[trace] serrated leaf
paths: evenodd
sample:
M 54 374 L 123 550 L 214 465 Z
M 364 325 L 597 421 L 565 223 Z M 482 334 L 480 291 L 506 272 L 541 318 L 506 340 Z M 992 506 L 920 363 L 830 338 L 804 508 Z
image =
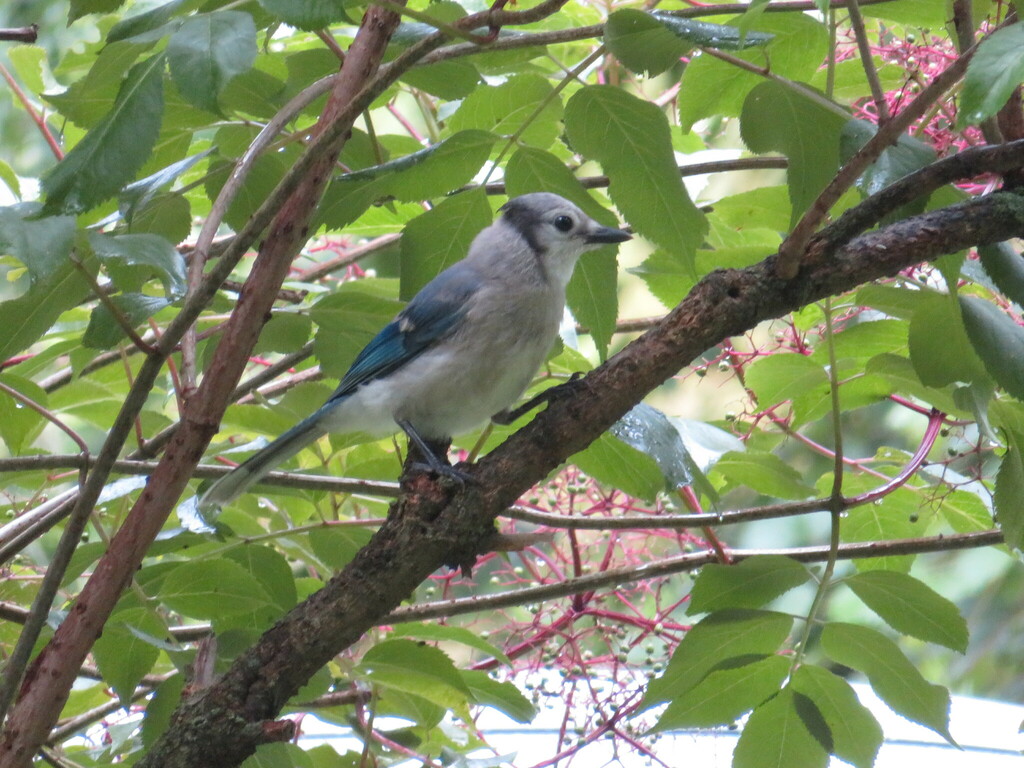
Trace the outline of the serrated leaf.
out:
M 7 392 L 0 392 L 0 438 L 13 454 L 18 455 L 37 438 L 47 422 L 41 414 L 23 404 Z M 45 408 L 47 404 L 47 393 L 29 379 L 9 374 L 0 374 L 0 382 L 24 397 L 28 398 Z
M 665 487 L 665 480 L 654 459 L 609 434 L 605 433 L 584 450 L 570 457 L 569 462 L 576 465 L 599 482 L 618 489 L 631 496 L 651 500 Z
M 981 359 L 987 371 L 998 384 L 1017 399 L 1024 399 L 1024 329 L 993 303 L 973 296 L 958 296 L 963 318 L 963 323 L 972 347 Z
M 159 589 L 159 599 L 173 610 L 195 619 L 211 619 L 255 611 L 272 603 L 271 598 L 256 579 L 238 564 L 225 559 L 209 559 L 184 562 L 177 566 L 166 575 Z
M 1024 304 L 1024 256 L 1016 252 L 1010 244 L 1005 242 L 998 244 L 979 246 L 978 251 L 982 265 L 985 271 L 1000 291 L 1015 302 L 1019 304 Z
M 747 31 L 736 27 L 693 19 L 677 17 L 655 10 L 651 15 L 676 36 L 697 46 L 717 48 L 721 50 L 737 50 L 766 45 L 774 39 L 775 35 L 768 33 Z
M 447 709 L 465 710 L 470 693 L 468 686 L 448 656 L 442 651 L 434 647 L 403 639 L 395 639 L 381 642 L 372 647 L 364 656 L 353 672 L 367 682 L 422 697 L 434 704 Z
M 161 280 L 168 299 L 173 301 L 183 296 L 185 291 L 186 269 L 184 259 L 169 241 L 157 235 L 147 234 L 105 235 L 90 231 L 88 235 L 89 243 L 97 257 L 113 272 L 116 280 L 116 270 L 131 268 L 142 271 L 146 278 L 154 276 Z M 137 286 L 126 284 L 125 289 Z
M 260 0 L 260 4 L 268 11 L 276 16 L 289 25 L 305 30 L 317 30 L 336 22 L 343 21 L 353 23 L 346 13 L 344 0 Z
M 614 331 L 618 310 L 616 247 L 606 246 L 585 254 L 577 264 L 567 289 L 567 304 L 576 320 L 588 329 L 603 360 L 605 356 Z M 558 194 L 575 203 L 589 216 L 604 226 L 616 226 L 617 222 L 609 212 L 594 201 L 564 163 L 548 152 L 533 147 L 521 147 L 509 160 L 505 170 L 506 192 L 511 197 L 541 190 Z
M 968 627 L 956 606 L 919 580 L 903 573 L 881 570 L 874 570 L 854 575 L 843 582 L 873 611 L 895 630 L 922 640 L 939 644 L 962 653 L 966 651 L 968 640 Z
M 178 674 L 161 683 L 147 703 L 144 719 L 142 725 L 142 743 L 147 748 L 151 747 L 167 729 L 172 715 L 179 705 L 182 691 L 185 683 L 184 675 Z
M 140 629 L 153 636 L 166 636 L 168 626 L 152 611 L 145 608 L 132 608 L 116 612 L 104 625 L 103 632 L 92 647 L 92 653 L 104 680 L 109 683 L 116 693 L 122 705 L 127 706 L 143 676 L 149 673 L 159 656 L 160 651 L 157 647 L 140 639 L 130 628 Z
M 787 687 L 778 695 L 754 710 L 746 722 L 733 754 L 732 768 L 825 768 L 828 762 L 828 752 L 814 735 L 808 722 L 820 722 L 821 716 L 812 702 Z
M 724 667 L 711 672 L 700 683 L 671 700 L 652 730 L 662 731 L 680 728 L 699 728 L 731 724 L 743 714 L 753 709 L 778 692 L 790 669 L 791 661 L 783 656 L 773 655 L 740 665 Z
M 650 13 L 632 9 L 624 9 L 613 12 L 606 21 L 604 29 L 604 40 L 609 49 L 622 64 L 634 72 L 651 76 L 660 74 L 673 66 L 694 47 L 694 43 L 687 42 L 669 30 L 668 26 Z
M 402 201 L 419 201 L 447 193 L 469 182 L 485 163 L 496 138 L 492 133 L 473 129 L 459 132 L 441 142 L 382 164 L 345 174 L 337 181 L 347 185 L 372 181 L 376 183 L 375 192 L 379 197 L 388 194 Z
M 492 222 L 492 213 L 483 188 L 478 188 L 446 199 L 427 212 L 410 221 L 405 227 L 401 241 L 401 281 L 400 296 L 408 300 L 439 273 L 465 257 L 473 240 L 479 232 Z
M 733 484 L 747 486 L 760 493 L 773 497 L 789 499 L 803 499 L 813 495 L 814 489 L 804 483 L 801 473 L 774 454 L 748 451 L 743 453 L 731 452 L 721 457 L 714 467 L 714 472 L 721 474 Z
M 790 558 L 779 555 L 763 555 L 745 559 L 733 565 L 710 564 L 703 567 L 695 582 L 690 595 L 690 604 L 687 611 L 691 615 L 729 608 L 759 608 L 788 591 L 808 581 L 811 575 L 805 566 Z
M 497 86 L 480 86 L 464 99 L 456 112 L 448 119 L 449 130 L 458 131 L 476 129 L 507 137 L 516 135 L 519 142 L 542 148 L 550 147 L 557 137 L 562 113 L 562 103 L 546 78 L 533 74 L 515 75 Z M 543 103 L 543 108 L 538 115 L 533 114 Z
M 48 279 L 68 263 L 67 259 L 74 241 L 75 229 L 75 219 L 69 216 L 52 216 L 40 218 L 29 218 L 36 210 L 37 206 L 0 207 L 0 254 L 12 255 L 24 264 L 28 270 L 33 283 Z
M 714 669 L 731 659 L 753 656 L 767 656 L 775 654 L 789 633 L 793 622 L 792 617 L 773 612 L 745 610 L 726 610 L 710 614 L 691 628 L 677 647 L 663 674 L 649 683 L 641 707 L 648 708 L 660 702 L 672 700 L 694 687 Z
M 489 657 L 493 657 L 504 664 L 512 663 L 504 652 L 475 633 L 465 628 L 448 625 L 421 623 L 406 623 L 394 625 L 391 636 L 398 637 L 414 637 L 422 640 L 455 642 L 480 651 Z
M 693 58 L 684 71 L 680 84 L 679 99 L 679 115 L 681 131 L 689 132 L 698 120 L 715 115 L 739 116 L 742 105 L 748 93 L 763 80 L 760 76 L 703 53 Z M 770 66 L 772 72 L 794 81 L 808 81 L 820 67 L 828 51 L 828 35 L 823 24 L 805 14 L 765 14 L 756 21 L 757 30 L 774 34 L 774 39 L 763 49 L 739 52 L 734 56 L 759 66 Z
M 936 153 L 932 147 L 908 135 L 901 135 L 894 145 L 885 148 L 879 156 L 858 179 L 857 186 L 866 196 L 877 193 L 897 180 L 932 163 L 935 159 Z M 848 121 L 842 128 L 840 138 L 840 158 L 844 163 L 877 133 L 877 126 L 865 120 L 856 119 Z M 921 212 L 926 201 L 923 197 L 914 212 Z
M 950 297 L 932 293 L 915 308 L 909 327 L 908 339 L 910 359 L 919 378 L 927 386 L 942 387 L 955 382 L 970 383 L 987 379 L 985 369 L 967 332 L 960 305 Z
M 662 411 L 640 402 L 610 428 L 611 433 L 621 441 L 653 458 L 668 484 L 672 488 L 693 484 L 696 465 L 689 453 L 676 426 Z
M 157 40 L 173 28 L 172 20 L 177 16 L 182 15 L 203 4 L 203 0 L 172 0 L 145 12 L 121 19 L 108 32 L 106 40 L 108 44 L 128 40 L 139 42 Z
M 1024 462 L 1021 451 L 1021 440 L 1015 432 L 1007 432 L 1009 446 L 1001 461 L 996 477 L 994 500 L 998 522 L 1007 546 L 1020 550 L 1024 544 L 1024 506 L 1020 502 L 1024 495 Z
M 295 579 L 290 566 L 282 554 L 273 548 L 265 545 L 249 544 L 245 546 L 232 549 L 225 553 L 225 558 L 239 565 L 260 582 L 264 589 L 282 611 L 290 610 L 297 602 Z
M 397 286 L 395 281 L 378 280 L 371 281 L 350 281 L 341 285 L 335 291 L 316 302 L 309 313 L 318 327 L 314 342 L 314 352 L 325 374 L 340 379 L 363 348 L 405 305 L 396 299 Z
M 211 112 L 219 113 L 218 96 L 232 78 L 250 69 L 257 55 L 256 28 L 251 15 L 242 11 L 219 11 L 189 16 L 171 36 L 167 45 L 167 56 L 171 77 L 181 94 L 193 105 Z
M 740 118 L 741 135 L 746 145 L 755 153 L 780 152 L 788 158 L 787 180 L 792 206 L 791 226 L 799 219 L 834 175 L 839 165 L 839 135 L 845 122 L 843 118 L 800 93 L 772 81 L 765 81 L 751 90 L 744 102 Z
M 64 311 L 78 305 L 90 292 L 90 286 L 81 274 L 70 263 L 66 262 L 63 266 L 43 279 L 34 282 L 25 294 L 17 298 L 0 302 L 0 325 L 5 331 L 0 337 L 0 360 L 5 360 L 33 344 L 53 325 Z M 87 271 L 95 275 L 98 268 L 96 261 L 90 257 L 82 260 Z
M 834 622 L 827 624 L 822 634 L 821 641 L 824 652 L 833 660 L 863 673 L 881 699 L 898 713 L 935 731 L 954 744 L 948 729 L 950 698 L 946 688 L 928 683 L 894 643 L 876 630 L 851 624 Z
M 994 115 L 1004 106 L 1014 91 L 1024 80 L 1024 28 L 1018 23 L 991 33 L 982 43 L 968 65 L 960 98 L 960 107 L 958 111 L 958 131 L 971 124 L 977 124 Z
M 68 13 L 68 23 L 69 25 L 78 19 L 86 15 L 96 13 L 110 13 L 117 10 L 123 4 L 125 0 L 71 0 Z
M 794 691 L 805 696 L 814 703 L 828 727 L 829 744 L 823 746 L 841 759 L 859 768 L 872 768 L 883 740 L 883 733 L 879 724 L 870 711 L 860 703 L 853 689 L 846 681 L 827 670 L 817 666 L 802 665 L 793 673 L 791 685 Z
M 530 723 L 536 715 L 536 709 L 514 684 L 508 681 L 500 682 L 493 679 L 484 671 L 462 670 L 461 675 L 470 693 L 473 702 L 480 705 L 492 707 L 504 713 L 518 723 Z
M 920 521 L 923 503 L 918 494 L 905 487 L 900 487 L 871 503 L 857 505 L 849 510 L 840 527 L 840 537 L 843 542 L 863 542 L 893 539 L 911 538 L 924 535 L 924 523 Z M 912 555 L 891 555 L 883 557 L 858 559 L 855 564 L 859 571 L 883 569 L 905 573 L 910 569 L 914 559 Z M 874 489 L 883 482 L 878 478 L 861 475 L 846 474 L 843 481 L 843 493 L 848 497 L 856 496 Z M 818 481 L 819 492 L 824 496 L 831 491 L 832 474 L 824 474 Z
M 707 222 L 691 201 L 677 171 L 668 122 L 660 108 L 612 86 L 587 86 L 576 93 L 568 102 L 565 115 L 565 125 L 571 144 L 576 151 L 599 162 L 610 179 L 608 191 L 617 208 L 640 234 L 665 249 L 685 259 L 691 270 L 693 255 L 707 230 Z
M 78 213 L 90 209 L 117 193 L 145 163 L 156 141 L 163 113 L 163 54 L 158 54 L 133 66 L 129 71 L 112 109 L 42 180 L 42 188 L 46 196 L 46 211 Z
M 82 338 L 83 346 L 93 349 L 107 349 L 114 346 L 127 336 L 124 329 L 105 304 L 98 304 L 91 312 L 88 326 Z M 169 304 L 166 299 L 137 293 L 127 293 L 110 297 L 110 302 L 118 309 L 128 325 L 134 328 Z
M 309 534 L 310 544 L 315 555 L 329 567 L 335 570 L 339 570 L 352 560 L 356 553 L 370 540 L 372 533 L 369 529 L 360 527 L 329 527 L 313 529 Z
M 146 177 L 130 184 L 124 188 L 119 196 L 119 211 L 130 224 L 136 211 L 145 207 L 158 193 L 161 189 L 168 186 L 190 169 L 197 163 L 211 154 L 212 150 L 208 149 L 173 163 Z

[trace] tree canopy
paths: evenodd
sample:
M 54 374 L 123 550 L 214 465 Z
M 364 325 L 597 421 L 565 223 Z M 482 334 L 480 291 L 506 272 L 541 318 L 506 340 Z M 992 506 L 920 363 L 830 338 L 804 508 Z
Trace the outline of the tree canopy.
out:
M 996 641 L 1021 625 L 1017 553 L 1024 538 L 1024 268 L 1018 239 L 1024 236 L 1024 28 L 1006 0 L 756 0 L 739 4 L 655 3 L 264 0 L 70 0 L 0 8 L 0 70 L 12 99 L 0 109 L 0 328 L 0 454 L 3 568 L 0 766 L 223 766 L 522 765 L 492 751 L 475 717 L 485 707 L 527 724 L 550 698 L 564 701 L 562 727 L 546 765 L 578 757 L 599 740 L 660 765 L 654 744 L 662 731 L 741 725 L 734 766 L 826 766 L 830 756 L 870 768 L 884 737 L 846 678 L 865 679 L 891 709 L 949 739 L 949 691 L 1018 696 L 1020 658 Z M 214 518 L 197 513 L 196 492 L 322 403 L 364 344 L 431 278 L 457 260 L 508 197 L 542 189 L 567 197 L 602 224 L 630 227 L 635 241 L 584 256 L 568 289 L 569 322 L 528 395 L 561 386 L 542 409 L 456 440 L 451 455 L 474 480 L 462 484 L 402 466 L 405 446 L 347 434 L 325 437 Z M 351 729 L 363 748 L 347 753 L 292 742 L 307 713 Z

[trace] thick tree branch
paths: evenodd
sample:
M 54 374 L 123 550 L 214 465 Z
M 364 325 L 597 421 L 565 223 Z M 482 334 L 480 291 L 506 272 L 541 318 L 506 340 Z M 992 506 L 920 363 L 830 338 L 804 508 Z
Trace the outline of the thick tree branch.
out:
M 238 657 L 225 676 L 180 707 L 168 731 L 141 765 L 230 766 L 253 747 L 259 724 L 272 717 L 317 669 L 360 637 L 403 601 L 423 579 L 443 564 L 471 564 L 475 553 L 485 551 L 494 534 L 493 520 L 534 483 L 598 437 L 638 401 L 706 349 L 761 322 L 877 278 L 892 275 L 912 264 L 981 243 L 998 242 L 1024 233 L 1024 199 L 1009 193 L 999 193 L 899 222 L 883 230 L 859 237 L 829 258 L 810 263 L 792 282 L 777 277 L 774 256 L 748 269 L 714 272 L 703 279 L 683 302 L 660 323 L 582 380 L 577 395 L 554 403 L 473 468 L 477 482 L 459 488 L 434 482 L 421 475 L 407 480 L 387 522 L 344 570 L 267 632 L 255 646 Z

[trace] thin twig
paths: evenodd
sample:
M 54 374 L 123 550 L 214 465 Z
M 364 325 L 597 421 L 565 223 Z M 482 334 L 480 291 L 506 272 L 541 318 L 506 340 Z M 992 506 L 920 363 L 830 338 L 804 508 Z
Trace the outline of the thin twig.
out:
M 863 17 L 860 11 L 858 0 L 847 0 L 847 9 L 849 13 L 849 20 L 854 33 L 861 59 L 862 67 L 869 85 L 876 111 L 878 126 L 884 125 L 890 118 L 887 101 L 876 69 Z

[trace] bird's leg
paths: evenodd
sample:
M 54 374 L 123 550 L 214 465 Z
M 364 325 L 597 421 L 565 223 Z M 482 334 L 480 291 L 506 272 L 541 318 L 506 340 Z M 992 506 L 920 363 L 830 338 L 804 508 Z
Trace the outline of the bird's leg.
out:
M 410 450 L 413 459 L 409 464 L 415 467 L 429 470 L 439 475 L 451 478 L 462 484 L 473 480 L 472 476 L 453 467 L 438 455 L 438 451 L 446 452 L 448 443 L 432 443 L 422 437 L 408 420 L 397 420 L 397 424 L 407 435 L 411 444 L 417 450 L 414 456 Z M 420 457 L 424 461 L 417 461 Z
M 490 419 L 495 423 L 501 425 L 511 424 L 525 414 L 543 404 L 570 395 L 575 389 L 577 381 L 583 376 L 583 372 L 574 372 L 566 382 L 542 391 L 525 403 L 513 409 L 506 409 L 495 414 Z

